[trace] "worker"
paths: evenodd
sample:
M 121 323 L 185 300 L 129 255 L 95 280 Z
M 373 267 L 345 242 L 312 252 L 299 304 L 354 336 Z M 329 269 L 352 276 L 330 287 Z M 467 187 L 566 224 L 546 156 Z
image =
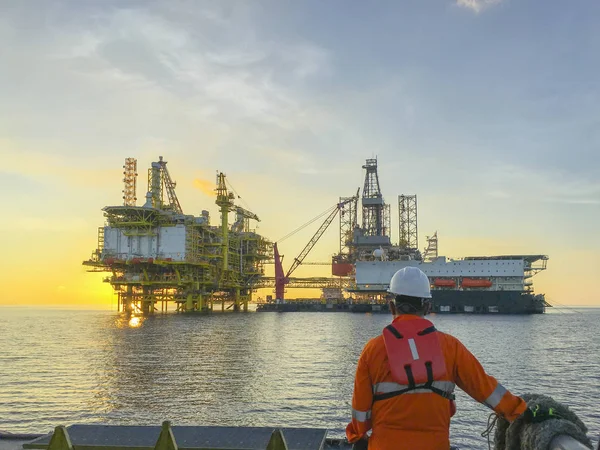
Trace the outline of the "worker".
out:
M 365 345 L 357 365 L 352 402 L 352 420 L 346 428 L 347 440 L 354 445 L 353 449 L 386 450 L 446 450 L 450 449 L 449 436 L 450 419 L 456 411 L 453 391 L 456 385 L 477 401 L 491 408 L 495 413 L 511 422 L 523 413 L 527 406 L 524 400 L 513 395 L 491 376 L 487 375 L 479 362 L 459 340 L 452 336 L 438 331 L 431 322 L 423 318 L 429 312 L 431 295 L 429 278 L 417 267 L 407 267 L 395 272 L 388 291 L 391 295 L 389 305 L 394 321 L 384 329 L 382 334 L 372 339 Z

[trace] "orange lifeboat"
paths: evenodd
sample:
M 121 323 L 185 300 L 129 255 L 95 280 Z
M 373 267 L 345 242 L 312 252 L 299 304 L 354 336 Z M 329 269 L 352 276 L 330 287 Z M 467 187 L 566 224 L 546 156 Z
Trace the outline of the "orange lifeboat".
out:
M 463 278 L 461 285 L 464 288 L 476 288 L 474 287 L 483 288 L 490 288 L 493 284 L 491 280 L 485 279 L 479 279 Z
M 332 275 L 337 276 L 350 276 L 354 268 L 354 265 L 350 263 L 334 263 L 336 262 L 332 263 Z
M 434 281 L 434 286 L 437 287 L 448 287 L 452 288 L 456 287 L 456 284 L 455 280 L 451 279 L 436 278 Z

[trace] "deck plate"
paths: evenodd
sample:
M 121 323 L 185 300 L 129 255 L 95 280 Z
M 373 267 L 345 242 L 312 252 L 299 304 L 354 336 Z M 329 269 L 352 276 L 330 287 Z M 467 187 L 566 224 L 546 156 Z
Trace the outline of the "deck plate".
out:
M 271 427 L 214 427 L 192 426 L 173 426 L 172 430 L 179 450 L 245 450 L 266 449 L 272 433 L 276 429 Z M 161 430 L 161 426 L 127 426 L 105 425 L 72 425 L 66 428 L 74 448 L 84 448 L 92 450 L 121 449 L 153 450 Z M 280 428 L 287 443 L 289 450 L 320 450 L 324 448 L 325 440 L 327 433 L 327 429 L 303 428 Z M 47 435 L 24 445 L 24 449 L 46 449 L 50 441 L 51 435 Z

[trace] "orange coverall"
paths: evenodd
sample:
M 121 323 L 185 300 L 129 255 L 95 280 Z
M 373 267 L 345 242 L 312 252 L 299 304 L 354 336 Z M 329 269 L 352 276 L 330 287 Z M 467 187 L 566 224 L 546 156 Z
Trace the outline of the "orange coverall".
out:
M 370 340 L 366 345 L 358 361 L 352 403 L 352 420 L 346 428 L 347 440 L 352 443 L 358 441 L 372 428 L 372 433 L 369 439 L 369 450 L 446 450 L 450 449 L 449 436 L 450 417 L 453 413 L 450 401 L 435 393 L 407 393 L 373 403 L 374 387 L 379 383 L 394 382 L 390 370 L 383 336 L 381 335 Z M 437 331 L 446 363 L 446 379 L 441 381 L 449 381 L 455 384 L 477 401 L 483 403 L 511 422 L 526 410 L 525 401 L 509 392 L 491 376 L 487 375 L 479 362 L 457 338 Z M 419 319 L 420 317 L 412 315 L 399 315 L 394 321 Z

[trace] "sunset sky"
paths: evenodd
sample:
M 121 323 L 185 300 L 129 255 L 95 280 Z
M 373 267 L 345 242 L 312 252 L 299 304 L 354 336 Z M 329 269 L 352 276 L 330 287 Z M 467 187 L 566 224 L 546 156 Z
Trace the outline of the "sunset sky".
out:
M 98 227 L 103 225 L 102 207 L 122 203 L 122 164 L 127 156 L 138 158 L 138 198 L 145 196 L 147 167 L 161 155 L 167 160 L 184 212 L 195 215 L 208 208 L 214 224 L 219 218 L 212 194 L 217 169 L 223 171 L 249 208 L 262 218 L 258 231 L 275 241 L 363 186 L 363 160 L 377 155 L 382 192 L 392 205 L 394 242 L 398 239 L 397 194 L 418 194 L 420 248 L 425 247 L 425 236 L 438 230 L 441 254 L 451 257 L 498 254 L 548 254 L 548 270 L 534 278 L 535 289 L 556 305 L 600 305 L 597 287 L 600 245 L 597 229 L 600 217 L 600 30 L 597 25 L 600 3 L 547 0 L 316 1 L 76 1 L 0 0 L 0 186 L 4 194 L 0 226 L 0 305 L 70 305 L 107 308 L 116 303 L 110 287 L 80 265 L 96 249 Z M 338 250 L 337 225 L 332 227 L 307 259 L 324 261 Z M 281 244 L 288 263 L 297 255 L 316 229 L 317 224 Z M 299 269 L 295 275 L 328 275 L 327 269 L 314 266 Z

